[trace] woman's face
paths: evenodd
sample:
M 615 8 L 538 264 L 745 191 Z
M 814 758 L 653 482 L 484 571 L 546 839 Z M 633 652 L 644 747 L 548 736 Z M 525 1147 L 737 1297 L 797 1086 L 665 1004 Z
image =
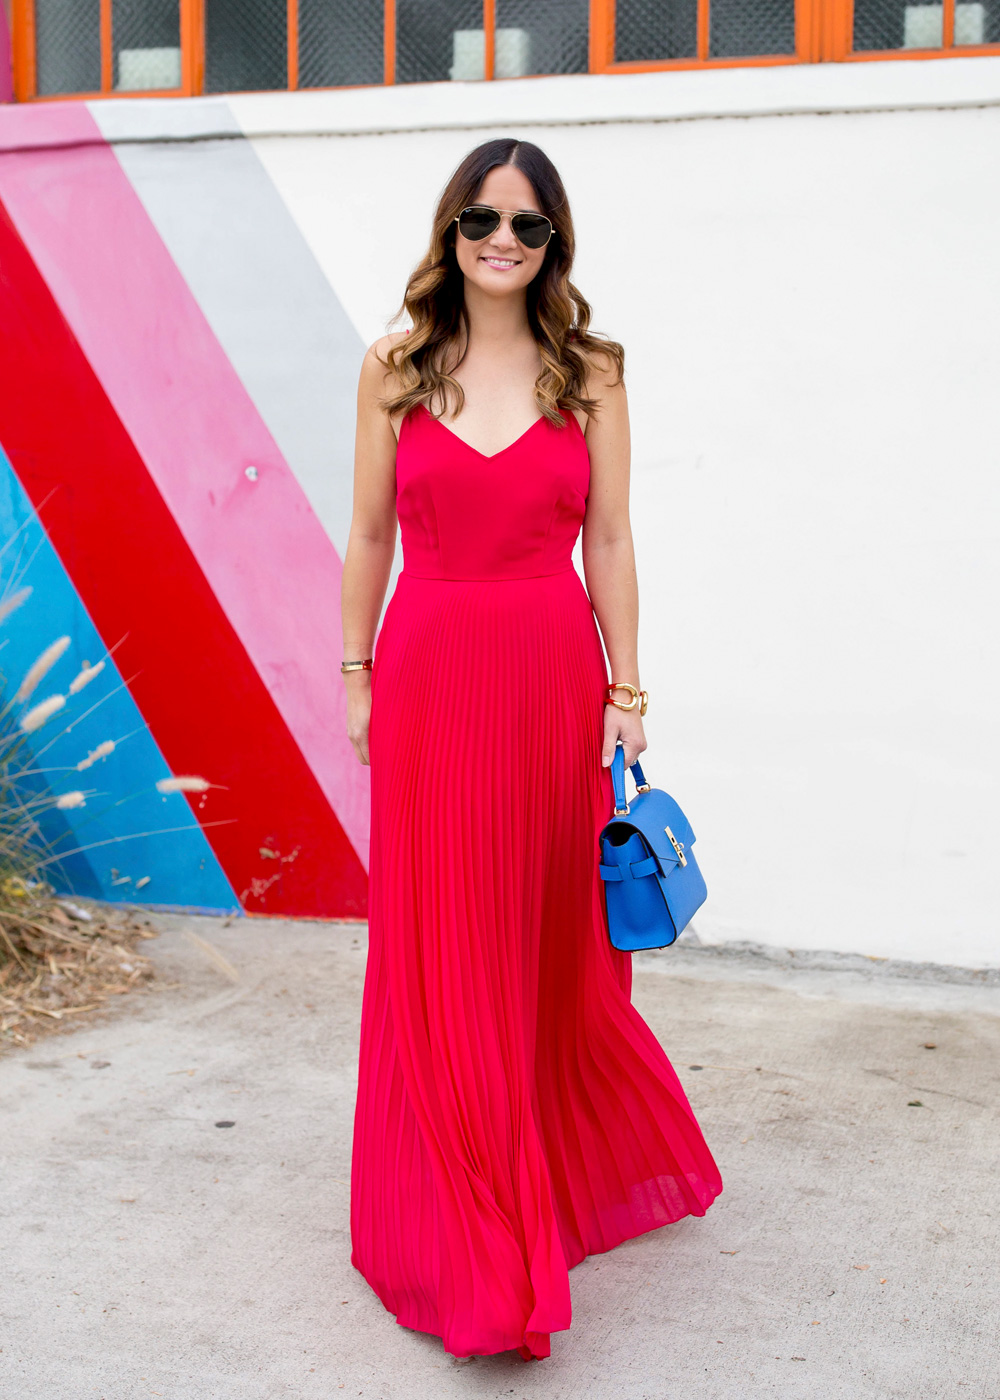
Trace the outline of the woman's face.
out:
M 545 260 L 547 248 L 529 249 L 519 242 L 511 230 L 509 215 L 505 215 L 496 231 L 482 241 L 471 241 L 463 236 L 456 225 L 456 254 L 458 263 L 466 279 L 490 295 L 499 296 L 523 290 L 539 272 Z M 491 168 L 470 203 L 488 205 L 499 210 L 541 212 L 533 187 L 523 172 L 510 164 Z

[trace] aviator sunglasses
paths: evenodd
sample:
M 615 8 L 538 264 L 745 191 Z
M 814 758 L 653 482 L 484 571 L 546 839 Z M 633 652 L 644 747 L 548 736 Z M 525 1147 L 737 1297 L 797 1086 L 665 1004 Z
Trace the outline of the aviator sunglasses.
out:
M 500 210 L 487 206 L 478 205 L 465 208 L 455 219 L 463 236 L 470 241 L 481 241 L 495 232 L 499 227 L 504 213 L 509 214 L 512 231 L 517 239 L 527 248 L 538 249 L 546 246 L 555 231 L 551 221 L 544 215 L 532 212 Z

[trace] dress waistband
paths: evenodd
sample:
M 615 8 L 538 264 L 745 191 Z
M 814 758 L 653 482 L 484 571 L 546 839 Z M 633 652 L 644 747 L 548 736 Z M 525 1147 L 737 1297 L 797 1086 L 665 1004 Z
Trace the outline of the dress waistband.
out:
M 498 583 L 520 581 L 531 578 L 556 577 L 566 573 L 576 573 L 575 566 L 571 563 L 564 568 L 544 572 L 519 575 L 499 575 L 495 574 L 471 576 L 467 575 L 434 575 L 420 574 L 405 566 L 400 572 L 400 577 L 404 576 L 425 581 L 454 582 L 494 582 Z

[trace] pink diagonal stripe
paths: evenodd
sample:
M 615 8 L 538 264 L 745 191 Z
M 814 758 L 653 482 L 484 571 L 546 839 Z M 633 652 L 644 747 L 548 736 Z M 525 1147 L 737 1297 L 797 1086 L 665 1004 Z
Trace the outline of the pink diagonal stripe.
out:
M 368 770 L 360 765 L 346 736 L 346 699 L 340 669 L 340 559 L 111 150 L 83 105 L 60 103 L 0 114 L 0 195 L 78 341 L 365 868 L 368 860 L 370 802 Z M 196 724 L 199 696 L 184 697 Z

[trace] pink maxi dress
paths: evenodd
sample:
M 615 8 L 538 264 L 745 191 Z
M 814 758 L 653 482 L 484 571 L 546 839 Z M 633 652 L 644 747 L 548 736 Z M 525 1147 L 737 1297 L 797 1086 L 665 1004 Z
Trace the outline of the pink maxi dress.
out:
M 610 772 L 601 765 L 607 668 L 591 601 L 570 557 L 584 517 L 591 475 L 587 442 L 573 413 L 559 427 L 543 416 L 506 449 L 486 457 L 420 406 L 403 420 L 395 475 L 404 564 L 387 607 L 374 652 L 369 740 L 371 790 L 370 943 L 364 993 L 351 1188 L 352 1261 L 399 1324 L 441 1336 L 446 1350 L 458 1357 L 517 1349 L 526 1359 L 550 1354 L 550 1334 L 571 1325 L 568 1271 L 585 1257 L 687 1215 L 702 1216 L 722 1188 L 719 1172 L 668 1057 L 631 1002 L 631 961 L 609 943 L 596 840 L 614 805 Z

